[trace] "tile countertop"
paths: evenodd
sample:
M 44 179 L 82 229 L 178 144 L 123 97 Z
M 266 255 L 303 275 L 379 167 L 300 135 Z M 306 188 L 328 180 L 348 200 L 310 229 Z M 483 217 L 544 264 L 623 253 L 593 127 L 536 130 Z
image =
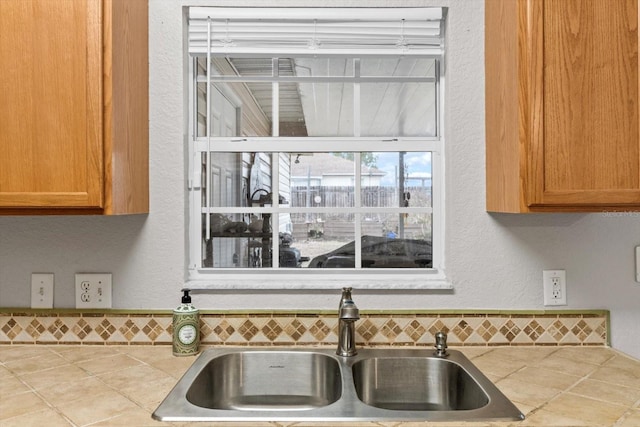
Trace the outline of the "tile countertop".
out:
M 122 426 L 205 425 L 285 427 L 328 426 L 328 423 L 291 422 L 235 423 L 163 423 L 152 420 L 149 416 L 195 359 L 172 357 L 171 346 L 118 346 L 0 345 L 0 426 Z M 463 423 L 464 426 L 490 427 L 509 426 L 597 426 L 640 427 L 640 362 L 609 348 L 597 347 L 463 347 L 459 349 L 517 405 L 528 418 L 520 422 L 495 422 Z M 434 426 L 455 426 L 461 423 L 386 422 L 333 423 L 329 425 L 395 427 Z

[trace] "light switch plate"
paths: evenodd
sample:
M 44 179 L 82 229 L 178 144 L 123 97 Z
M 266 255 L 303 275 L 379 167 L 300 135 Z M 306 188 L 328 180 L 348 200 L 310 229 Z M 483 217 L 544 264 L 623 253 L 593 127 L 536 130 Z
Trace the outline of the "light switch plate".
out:
M 53 308 L 54 278 L 54 273 L 33 273 L 31 276 L 31 308 Z

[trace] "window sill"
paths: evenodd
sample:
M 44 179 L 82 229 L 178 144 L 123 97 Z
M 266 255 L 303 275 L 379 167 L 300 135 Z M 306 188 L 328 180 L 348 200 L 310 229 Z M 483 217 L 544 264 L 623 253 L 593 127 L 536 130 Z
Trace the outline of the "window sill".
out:
M 315 275 L 296 273 L 286 273 L 266 274 L 262 270 L 255 273 L 251 272 L 233 273 L 224 272 L 211 277 L 201 278 L 187 281 L 183 288 L 200 291 L 213 290 L 289 290 L 338 289 L 345 287 L 351 287 L 360 289 L 401 290 L 448 290 L 453 289 L 451 282 L 441 273 L 423 274 L 405 273 L 348 274 L 337 272 L 333 274 Z

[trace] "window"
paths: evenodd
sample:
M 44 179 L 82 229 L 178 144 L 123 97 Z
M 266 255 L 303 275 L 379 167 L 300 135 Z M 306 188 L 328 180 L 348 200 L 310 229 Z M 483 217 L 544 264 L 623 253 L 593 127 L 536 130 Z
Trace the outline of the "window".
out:
M 188 63 L 190 79 L 189 156 L 190 226 L 189 281 L 217 286 L 258 287 L 332 287 L 349 283 L 382 286 L 397 281 L 409 286 L 444 287 L 443 254 L 443 161 L 442 108 L 445 10 L 441 8 L 381 9 L 291 8 L 277 9 L 189 7 Z

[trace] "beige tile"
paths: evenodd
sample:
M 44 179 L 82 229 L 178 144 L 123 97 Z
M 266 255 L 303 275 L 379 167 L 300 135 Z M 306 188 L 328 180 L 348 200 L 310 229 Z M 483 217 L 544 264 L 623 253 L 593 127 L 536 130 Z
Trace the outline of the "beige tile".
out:
M 590 378 L 614 384 L 616 384 L 633 388 L 640 389 L 640 376 L 634 374 L 626 370 L 604 366 L 595 371 L 590 377 Z
M 27 392 L 32 390 L 16 377 L 11 376 L 4 378 L 0 381 L 0 399 L 2 399 L 12 395 L 16 395 Z
M 2 420 L 18 416 L 48 408 L 45 402 L 33 392 L 29 392 L 3 397 L 0 401 L 0 420 Z
M 567 358 L 559 356 L 558 353 L 554 353 L 534 364 L 535 367 L 539 367 L 558 372 L 562 372 L 566 374 L 583 377 L 594 371 L 598 368 L 598 365 L 583 362 L 579 360 L 567 360 Z
M 96 375 L 117 371 L 141 364 L 141 362 L 125 354 L 121 354 L 116 354 L 103 357 L 79 362 L 75 365 L 85 370 L 91 374 Z
M 494 350 L 497 355 L 504 359 L 521 362 L 527 365 L 532 365 L 548 357 L 559 350 L 555 347 L 544 347 L 522 346 L 517 347 L 499 347 Z
M 40 411 L 34 412 L 3 420 L 0 424 L 3 427 L 40 427 L 44 426 L 51 427 L 69 427 L 73 425 L 53 409 L 46 409 Z
M 117 426 L 129 427 L 136 426 L 134 427 L 159 426 L 170 426 L 174 424 L 170 423 L 164 423 L 152 419 L 150 413 L 140 408 L 129 410 L 123 413 L 103 421 L 91 425 L 91 427 L 119 427 Z
M 527 364 L 519 360 L 513 359 L 502 353 L 494 351 L 492 351 L 483 355 L 473 359 L 474 365 L 480 369 L 485 375 L 490 374 L 500 378 L 506 377 L 515 372 L 525 367 Z
M 119 350 L 113 347 L 97 346 L 69 346 L 62 350 L 53 349 L 59 354 L 68 361 L 74 363 L 95 359 L 101 358 L 118 354 Z
M 169 357 L 162 359 L 157 360 L 152 362 L 151 365 L 167 373 L 174 378 L 178 378 L 182 377 L 189 367 L 193 364 L 197 357 L 181 357 L 169 356 Z
M 581 420 L 575 419 L 544 410 L 539 410 L 527 417 L 521 423 L 515 424 L 515 426 L 530 427 L 570 427 L 595 426 L 592 424 Z
M 139 365 L 124 369 L 119 371 L 102 374 L 99 377 L 104 383 L 118 390 L 133 388 L 137 387 L 142 383 L 152 381 L 156 381 L 164 379 L 169 379 L 175 383 L 175 379 L 163 371 L 148 365 Z
M 519 402 L 513 402 L 515 405 L 521 412 L 523 414 L 526 416 L 535 410 L 536 410 L 536 407 L 531 405 Z
M 562 357 L 574 361 L 579 361 L 598 365 L 602 364 L 613 357 L 615 353 L 611 349 L 603 347 L 591 347 L 574 346 L 570 347 L 561 347 L 553 356 Z
M 23 347 L 14 347 L 9 356 L 0 345 L 0 353 L 15 363 L 21 354 L 30 359 L 40 358 L 44 361 L 57 355 L 69 362 L 76 362 L 77 366 L 65 365 L 25 374 L 19 377 L 38 390 L 36 394 L 26 391 L 10 380 L 26 401 L 15 401 L 10 410 L 22 412 L 10 416 L 12 424 L 1 421 L 0 425 L 57 425 L 58 417 L 66 422 L 57 411 L 38 398 L 38 394 L 77 424 L 94 423 L 100 426 L 137 425 L 164 425 L 151 419 L 150 414 L 197 357 L 178 358 L 171 355 L 171 347 L 123 346 L 32 346 L 36 351 Z M 467 426 L 498 427 L 539 426 L 604 426 L 615 414 L 615 408 L 626 410 L 640 389 L 635 373 L 636 361 L 617 354 L 610 349 L 577 347 L 503 348 L 470 347 L 466 348 L 456 348 L 464 352 L 488 376 L 493 379 L 504 392 L 528 416 L 524 422 L 465 423 L 363 423 L 368 427 Z M 353 423 L 320 423 L 280 422 L 260 423 L 215 423 L 235 427 L 260 425 L 266 427 L 359 426 Z M 628 413 L 622 412 L 621 427 L 638 427 L 638 409 Z M 606 366 L 599 368 L 586 381 L 570 373 L 581 374 L 586 365 L 606 362 Z M 1 389 L 13 375 L 0 364 L 0 419 L 4 417 Z M 598 424 L 588 419 L 589 411 L 604 412 L 605 421 Z M 561 396 L 549 395 L 558 391 L 561 387 L 569 388 L 569 393 Z M 171 425 L 200 427 L 202 423 L 171 423 Z M 88 392 L 98 396 L 86 403 Z M 51 418 L 51 423 L 41 421 L 47 413 Z M 569 368 L 562 369 L 561 361 L 568 363 Z M 623 387 L 627 382 L 636 384 Z M 539 369 L 531 368 L 536 363 Z
M 472 360 L 473 359 L 483 355 L 492 350 L 490 347 L 477 346 L 479 347 L 451 347 L 451 349 L 458 350 L 462 352 L 466 357 Z
M 136 385 L 130 385 L 127 387 L 120 390 L 126 397 L 151 412 L 155 410 L 176 384 L 176 380 L 170 377 L 163 379 L 142 382 Z
M 20 378 L 29 385 L 37 390 L 49 387 L 59 387 L 62 383 L 72 382 L 77 380 L 86 378 L 88 375 L 84 370 L 72 365 L 66 365 L 46 370 L 25 375 Z
M 59 355 L 48 351 L 46 351 L 36 356 L 23 359 L 12 360 L 4 363 L 6 368 L 7 368 L 16 375 L 23 375 L 49 369 L 59 366 L 67 365 L 70 363 Z
M 0 379 L 1 379 L 13 376 L 13 373 L 7 369 L 4 365 L 0 364 Z
M 616 427 L 636 427 L 640 426 L 640 409 L 636 409 L 628 412 L 624 416 L 621 421 L 616 424 Z
M 125 353 L 131 357 L 146 363 L 151 364 L 151 362 L 164 359 L 169 357 L 173 357 L 172 352 L 172 347 L 167 345 L 165 346 L 132 345 L 125 348 L 119 347 L 121 352 Z
M 544 404 L 557 395 L 562 392 L 562 390 L 547 386 L 538 385 L 526 382 L 515 380 L 510 377 L 497 381 L 496 385 L 511 401 L 522 403 L 538 407 Z
M 640 399 L 640 388 L 636 389 L 604 382 L 596 380 L 586 379 L 570 389 L 570 393 L 618 404 L 622 405 L 631 406 Z
M 603 366 L 622 370 L 628 372 L 632 376 L 636 378 L 640 378 L 640 361 L 624 355 L 620 354 L 616 354 L 613 358 L 609 359 Z
M 89 398 L 86 396 L 80 399 L 59 405 L 58 409 L 74 423 L 82 426 L 98 422 L 102 422 L 115 417 L 126 412 L 138 409 L 136 405 L 115 391 L 110 391 L 93 395 Z
M 523 383 L 536 385 L 544 387 L 550 387 L 555 389 L 564 390 L 579 381 L 582 378 L 572 375 L 568 375 L 560 372 L 548 370 L 543 368 L 526 367 L 510 376 L 509 378 L 515 380 L 523 382 Z
M 567 393 L 560 396 L 545 406 L 544 410 L 574 419 L 603 426 L 611 425 L 623 415 L 628 409 L 626 406 L 618 405 L 600 401 L 585 397 Z
M 98 379 L 94 377 L 83 377 L 83 378 L 58 384 L 53 387 L 47 387 L 39 389 L 38 392 L 47 402 L 54 406 L 62 405 L 95 394 L 99 394 L 112 391 L 112 388 L 108 386 Z
M 484 374 L 491 382 L 495 383 L 503 379 L 503 377 L 496 375 L 490 373 L 484 372 Z
M 31 358 L 41 356 L 45 353 L 50 353 L 45 346 L 27 345 L 23 346 L 0 346 L 0 362 L 6 362 L 14 360 L 23 360 Z

